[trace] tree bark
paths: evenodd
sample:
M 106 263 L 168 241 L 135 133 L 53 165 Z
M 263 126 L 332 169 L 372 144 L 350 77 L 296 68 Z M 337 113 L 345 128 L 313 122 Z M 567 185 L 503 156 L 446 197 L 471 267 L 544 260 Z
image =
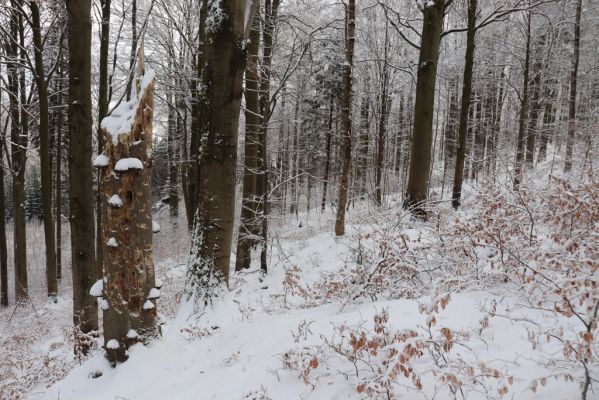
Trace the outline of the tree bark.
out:
M 228 284 L 230 258 L 235 214 L 236 167 L 239 116 L 242 92 L 242 77 L 245 66 L 244 29 L 245 2 L 240 0 L 229 0 L 218 3 L 220 19 L 205 30 L 205 69 L 202 77 L 203 85 L 202 107 L 206 121 L 205 130 L 201 133 L 204 144 L 200 156 L 200 166 L 198 185 L 199 201 L 196 220 L 194 224 L 188 271 L 188 284 L 195 296 L 195 301 L 208 304 L 223 284 Z
M 66 0 L 69 29 L 68 41 L 69 53 L 69 179 L 69 191 L 71 238 L 71 254 L 73 290 L 73 320 L 77 331 L 87 334 L 98 330 L 98 316 L 96 299 L 89 294 L 90 289 L 100 276 L 95 257 L 95 235 L 93 193 L 93 176 L 91 160 L 92 154 L 92 117 L 91 92 L 91 0 Z M 80 349 L 85 354 L 89 349 L 83 344 Z
M 157 335 L 156 326 L 156 297 L 149 292 L 156 286 L 152 254 L 151 175 L 152 159 L 152 122 L 154 106 L 154 81 L 153 72 L 143 72 L 143 54 L 140 50 L 140 70 L 137 80 L 141 82 L 130 105 L 134 117 L 128 133 L 110 128 L 121 117 L 118 113 L 105 119 L 101 124 L 106 143 L 101 157 L 107 157 L 108 162 L 95 162 L 101 170 L 101 183 L 103 227 L 103 250 L 105 255 L 104 292 L 107 307 L 103 307 L 105 344 L 108 360 L 114 364 L 126 360 L 126 350 L 131 344 L 141 341 L 146 342 Z
M 413 141 L 410 162 L 409 175 L 406 196 L 404 202 L 404 208 L 411 209 L 415 214 L 424 215 L 424 208 L 427 197 L 430 169 L 432 138 L 432 128 L 435 92 L 436 75 L 441 35 L 443 24 L 445 4 L 444 0 L 431 0 L 434 4 L 423 8 L 423 24 L 416 87 L 416 97 L 414 109 Z
M 5 193 L 4 168 L 0 168 L 0 306 L 5 307 L 9 305 L 8 294 L 8 257 L 6 239 L 6 208 Z M 0 133 L 0 165 L 3 165 L 4 157 L 4 146 L 6 146 L 6 130 L 0 126 L 2 130 Z M 0 89 L 0 104 L 2 97 L 2 93 Z
M 101 0 L 101 6 L 102 14 L 100 40 L 99 80 L 98 97 L 98 129 L 97 134 L 98 154 L 100 154 L 104 146 L 103 137 L 100 126 L 100 122 L 105 118 L 108 111 L 108 59 L 111 5 L 111 0 Z M 97 179 L 96 206 L 96 255 L 98 267 L 101 273 L 103 266 L 102 235 L 102 229 L 101 196 L 99 188 L 100 184 L 100 175 L 98 170 Z
M 468 125 L 468 118 L 469 114 L 472 90 L 472 82 L 475 46 L 476 24 L 477 0 L 469 0 L 468 7 L 468 23 L 464 71 L 459 125 L 458 132 L 458 142 L 453 183 L 452 198 L 452 206 L 457 209 L 461 202 L 461 194 L 464 175 L 464 167 L 467 143 Z
M 52 196 L 52 173 L 50 163 L 48 98 L 44 66 L 43 63 L 43 49 L 39 8 L 35 1 L 31 1 L 29 4 L 31 11 L 31 19 L 33 36 L 35 67 L 35 79 L 38 93 L 39 107 L 39 134 L 40 144 L 39 148 L 41 169 L 41 181 L 42 205 L 45 245 L 47 292 L 49 297 L 56 298 L 58 290 L 57 281 L 54 228 Z
M 351 162 L 352 134 L 352 117 L 351 113 L 352 95 L 352 70 L 354 53 L 355 37 L 355 17 L 356 9 L 355 0 L 349 0 L 346 7 L 345 48 L 345 63 L 343 64 L 342 81 L 341 116 L 341 131 L 342 139 L 341 154 L 342 162 L 339 186 L 337 212 L 335 226 L 335 232 L 336 236 L 343 236 L 345 233 L 345 217 L 350 166 Z
M 513 184 L 514 188 L 518 188 L 522 179 L 522 173 L 526 141 L 529 95 L 529 80 L 530 58 L 531 28 L 531 14 L 529 11 L 527 19 L 527 30 L 524 67 L 523 76 L 523 89 L 521 99 L 521 105 L 519 119 L 519 126 L 517 142 L 516 159 L 514 169 L 514 175 Z
M 259 163 L 257 158 L 261 121 L 260 111 L 259 74 L 258 66 L 259 62 L 260 26 L 259 19 L 256 17 L 250 36 L 249 43 L 247 47 L 248 60 L 245 70 L 245 150 L 242 205 L 238 235 L 235 270 L 239 271 L 250 267 L 251 259 L 251 249 L 256 242 L 256 238 L 259 233 L 257 223 L 257 213 L 258 199 L 257 180 Z
M 569 109 L 568 116 L 568 134 L 566 144 L 565 164 L 564 168 L 565 172 L 569 172 L 572 167 L 572 155 L 576 132 L 576 111 L 577 89 L 577 82 L 580 48 L 580 31 L 582 7 L 582 0 L 577 0 L 574 31 L 574 49 L 572 69 L 570 75 Z
M 333 131 L 333 118 L 334 98 L 335 97 L 331 96 L 329 108 L 329 115 L 326 136 L 325 161 L 325 172 L 323 182 L 323 189 L 321 205 L 321 212 L 325 212 L 327 192 L 329 184 L 329 180 L 331 160 L 331 150 Z

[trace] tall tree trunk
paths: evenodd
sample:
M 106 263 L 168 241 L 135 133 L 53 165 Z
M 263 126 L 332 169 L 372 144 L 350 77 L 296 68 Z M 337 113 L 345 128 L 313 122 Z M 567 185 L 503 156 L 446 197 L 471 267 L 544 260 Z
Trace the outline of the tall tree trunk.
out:
M 131 344 L 141 341 L 146 342 L 156 335 L 156 307 L 155 276 L 152 256 L 153 226 L 151 210 L 152 124 L 154 104 L 154 72 L 143 70 L 143 40 L 138 61 L 139 72 L 136 81 L 136 94 L 125 110 L 132 118 L 131 126 L 123 126 L 121 115 L 110 116 L 101 123 L 106 143 L 102 153 L 93 164 L 101 169 L 101 183 L 103 227 L 103 249 L 105 256 L 105 267 L 103 292 L 108 307 L 103 307 L 103 324 L 107 359 L 114 364 L 127 360 L 126 350 Z
M 27 135 L 27 115 L 25 109 L 26 98 L 24 73 L 19 74 L 19 67 L 10 63 L 7 67 L 9 84 L 11 119 L 11 149 L 13 205 L 14 213 L 13 223 L 14 227 L 13 252 L 14 257 L 15 295 L 17 301 L 26 299 L 28 295 L 27 260 L 26 253 L 26 226 L 25 203 L 25 190 L 24 192 L 26 157 Z M 20 41 L 24 44 L 24 34 L 22 26 L 22 18 L 17 10 L 17 2 L 13 0 L 11 3 L 14 7 L 11 11 L 11 34 L 13 38 L 20 37 Z M 18 59 L 18 45 L 13 41 L 8 47 L 10 56 L 14 59 Z
M 108 111 L 108 59 L 111 5 L 111 0 L 101 0 L 102 15 L 100 41 L 100 46 L 98 102 L 98 121 L 97 142 L 98 146 L 97 151 L 100 155 L 104 146 L 100 123 L 105 118 Z M 100 184 L 100 175 L 98 170 L 97 177 L 96 208 L 96 253 L 97 263 L 100 273 L 103 267 L 102 234 L 101 196 L 99 188 Z
M 571 170 L 572 166 L 572 154 L 576 133 L 576 114 L 577 82 L 580 48 L 580 31 L 582 7 L 582 0 L 577 0 L 576 10 L 574 32 L 574 49 L 572 69 L 570 75 L 569 109 L 568 116 L 568 134 L 566 144 L 565 165 L 564 170 L 567 172 Z
M 258 199 L 257 180 L 259 163 L 257 157 L 260 135 L 261 120 L 260 113 L 259 72 L 258 68 L 259 60 L 260 28 L 259 18 L 255 18 L 247 49 L 248 58 L 245 70 L 245 151 L 242 206 L 238 236 L 235 268 L 236 272 L 250 267 L 251 259 L 251 249 L 256 242 L 256 238 L 259 233 L 257 223 L 257 213 Z
M 428 3 L 434 3 L 423 8 L 423 22 L 416 88 L 416 97 L 414 111 L 413 140 L 407 189 L 404 207 L 411 209 L 417 214 L 424 214 L 424 203 L 427 198 L 431 160 L 432 134 L 432 128 L 435 92 L 436 75 L 441 35 L 443 24 L 445 5 L 445 0 L 432 0 Z
M 517 142 L 516 159 L 514 169 L 514 178 L 513 182 L 514 188 L 517 188 L 521 182 L 522 176 L 523 163 L 525 155 L 526 135 L 528 114 L 529 92 L 529 80 L 530 58 L 531 28 L 531 14 L 529 11 L 527 19 L 527 31 L 525 52 L 526 50 L 523 75 L 523 89 L 521 99 L 521 105 L 519 119 L 519 126 Z
M 245 66 L 245 52 L 242 45 L 245 41 L 244 28 L 245 1 L 237 0 L 230 0 L 217 3 L 217 12 L 223 17 L 206 29 L 205 45 L 205 69 L 202 76 L 203 88 L 202 108 L 206 119 L 205 131 L 201 133 L 205 146 L 202 146 L 198 186 L 199 202 L 196 219 L 193 230 L 192 244 L 188 266 L 188 286 L 192 288 L 196 301 L 208 304 L 222 283 L 228 284 L 230 257 L 235 213 L 236 168 L 238 124 L 242 92 L 242 77 Z M 252 17 L 248 23 L 252 23 Z
M 89 292 L 91 287 L 100 276 L 96 262 L 95 251 L 95 229 L 94 220 L 92 156 L 92 117 L 91 94 L 91 0 L 67 0 L 67 8 L 69 28 L 68 42 L 69 52 L 69 188 L 71 239 L 71 254 L 73 290 L 73 319 L 76 329 L 85 335 L 98 330 L 98 315 L 96 299 Z M 86 353 L 88 349 L 84 342 L 77 340 L 76 346 L 80 346 L 80 351 Z
M 352 117 L 351 113 L 352 95 L 352 70 L 354 53 L 355 37 L 355 19 L 356 9 L 355 0 L 348 0 L 345 19 L 345 63 L 343 64 L 342 81 L 341 116 L 341 131 L 342 137 L 341 156 L 342 160 L 341 173 L 339 185 L 338 204 L 335 226 L 335 232 L 336 236 L 343 236 L 345 233 L 345 217 L 350 166 L 351 162 L 352 132 Z
M 208 94 L 200 84 L 202 82 L 205 66 L 205 56 L 206 36 L 207 1 L 202 1 L 200 6 L 199 25 L 199 40 L 197 52 L 196 71 L 195 80 L 191 79 L 191 114 L 192 112 L 190 135 L 189 155 L 187 158 L 187 149 L 183 153 L 184 160 L 186 161 L 185 176 L 182 180 L 188 184 L 186 186 L 187 198 L 185 202 L 187 206 L 186 212 L 187 216 L 188 228 L 192 230 L 194 223 L 195 213 L 197 212 L 199 199 L 199 178 L 201 158 L 200 149 L 202 136 L 207 129 L 206 125 L 208 120 L 207 109 L 202 106 L 206 103 Z M 187 138 L 182 144 L 187 148 Z
M 556 90 L 550 86 L 555 82 L 549 81 L 545 83 L 545 87 L 543 119 L 543 125 L 540 138 L 539 149 L 537 159 L 537 163 L 542 162 L 546 160 L 548 142 L 553 133 L 555 118 L 556 108 L 554 104 L 556 97 Z
M 6 239 L 6 208 L 5 193 L 4 168 L 0 168 L 0 305 L 5 307 L 9 305 L 8 294 L 8 259 Z M 6 146 L 6 130 L 0 126 L 2 130 L 0 133 L 0 165 L 3 165 L 4 157 L 4 146 Z M 0 90 L 0 104 L 2 101 L 2 94 Z
M 260 100 L 259 104 L 260 110 L 261 120 L 259 136 L 259 143 L 257 155 L 259 162 L 260 172 L 257 177 L 256 184 L 261 201 L 261 207 L 260 212 L 261 216 L 260 227 L 260 231 L 262 242 L 260 261 L 262 271 L 267 272 L 268 217 L 269 211 L 269 171 L 267 135 L 271 111 L 270 106 L 270 90 L 271 68 L 273 45 L 273 39 L 280 0 L 265 0 L 264 6 L 265 14 L 265 19 L 263 31 L 263 54 L 260 72 Z
M 31 1 L 29 4 L 32 16 L 31 20 L 32 26 L 34 48 L 35 70 L 35 79 L 38 93 L 39 107 L 40 112 L 39 119 L 39 126 L 41 177 L 42 205 L 45 243 L 46 267 L 47 293 L 49 297 L 56 297 L 58 291 L 57 284 L 57 280 L 54 227 L 52 196 L 52 173 L 50 163 L 48 98 L 44 66 L 43 63 L 43 49 L 39 8 L 35 1 Z
M 526 154 L 526 163 L 527 167 L 532 168 L 534 164 L 534 157 L 535 151 L 538 122 L 541 106 L 540 92 L 541 92 L 542 60 L 541 54 L 545 45 L 546 36 L 542 35 L 539 41 L 537 50 L 535 60 L 532 66 L 532 72 L 533 76 L 531 82 L 532 95 L 530 109 L 530 118 L 527 135 Z
M 358 157 L 357 164 L 356 177 L 357 185 L 359 185 L 359 190 L 358 195 L 363 199 L 367 193 L 367 172 L 368 164 L 369 142 L 369 121 L 370 105 L 368 96 L 365 93 L 362 98 L 360 109 L 360 128 L 358 136 L 357 157 Z
M 137 49 L 138 40 L 137 33 L 137 0 L 131 0 L 131 36 L 132 34 L 131 43 L 130 55 L 129 72 L 129 77 L 126 88 L 126 99 L 128 102 L 131 98 L 131 90 L 133 81 L 134 71 L 133 67 L 135 62 Z
M 466 150 L 468 129 L 468 119 L 470 107 L 472 87 L 472 81 L 474 58 L 476 26 L 476 16 L 477 0 L 469 0 L 468 7 L 468 24 L 463 82 L 460 116 L 458 135 L 458 147 L 457 151 L 452 194 L 452 204 L 454 208 L 458 208 L 461 201 L 461 194 L 464 175 L 464 166 Z
M 321 205 L 321 212 L 325 212 L 326 202 L 326 198 L 329 184 L 329 180 L 331 160 L 331 150 L 333 131 L 333 118 L 334 98 L 335 97 L 331 96 L 329 108 L 329 116 L 326 137 L 325 160 L 325 172 L 323 182 L 323 189 Z
M 62 111 L 60 108 L 56 114 L 56 125 L 55 129 L 56 141 L 55 190 L 55 196 L 56 238 L 56 273 L 58 281 L 62 279 L 62 214 L 61 210 L 62 206 L 62 152 L 62 142 L 63 116 Z M 62 81 L 59 79 L 58 88 L 58 98 L 57 102 L 62 108 Z

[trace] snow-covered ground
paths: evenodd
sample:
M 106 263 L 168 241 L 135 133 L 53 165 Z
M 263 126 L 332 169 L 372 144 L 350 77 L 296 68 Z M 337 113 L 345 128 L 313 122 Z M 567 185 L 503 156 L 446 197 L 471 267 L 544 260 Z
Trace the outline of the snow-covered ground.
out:
M 163 337 L 148 346 L 134 345 L 127 362 L 111 369 L 99 347 L 90 358 L 77 366 L 63 332 L 54 332 L 46 342 L 31 342 L 38 354 L 56 354 L 62 357 L 64 378 L 46 390 L 44 386 L 63 376 L 59 374 L 48 380 L 41 372 L 27 398 L 50 400 L 276 399 L 492 399 L 497 398 L 565 400 L 580 398 L 583 369 L 565 350 L 563 339 L 575 344 L 581 328 L 578 320 L 534 304 L 531 290 L 514 276 L 507 280 L 505 270 L 493 270 L 499 254 L 483 247 L 465 248 L 456 232 L 495 206 L 481 204 L 473 189 L 468 191 L 462 211 L 456 213 L 447 205 L 440 205 L 428 222 L 415 221 L 402 212 L 395 199 L 388 199 L 389 207 L 377 211 L 360 206 L 350 211 L 347 235 L 343 238 L 333 237 L 333 210 L 287 217 L 271 223 L 274 239 L 269 258 L 269 273 L 265 276 L 256 268 L 232 275 L 229 291 L 209 308 L 199 310 L 186 300 L 183 290 L 188 241 L 183 220 L 173 228 L 165 215 L 160 221 L 162 232 L 156 236 L 157 274 L 165 283 L 158 306 L 168 322 L 163 328 Z M 41 305 L 43 316 L 61 321 L 53 329 L 68 329 L 68 300 L 61 297 L 57 305 Z M 518 207 L 518 214 L 506 214 L 519 224 L 528 218 L 524 207 Z M 501 255 L 501 262 L 507 268 L 519 257 Z M 546 186 L 546 172 L 539 172 L 538 186 Z M 55 357 L 47 368 L 61 368 L 60 360 Z M 541 236 L 544 228 L 536 219 L 535 234 Z M 599 392 L 592 387 L 587 399 L 599 398 Z M 596 363 L 589 362 L 590 374 L 596 378 Z M 524 249 L 516 249 L 521 257 L 525 257 Z M 9 318 L 3 313 L 1 323 Z

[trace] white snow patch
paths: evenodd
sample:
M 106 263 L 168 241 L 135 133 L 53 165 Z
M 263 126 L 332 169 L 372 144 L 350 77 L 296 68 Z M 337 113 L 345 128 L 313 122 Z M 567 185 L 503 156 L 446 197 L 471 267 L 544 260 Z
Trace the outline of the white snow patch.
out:
M 108 247 L 110 247 L 114 248 L 118 247 L 118 243 L 116 239 L 117 238 L 111 237 L 106 243 Z
M 102 154 L 99 154 L 95 159 L 93 163 L 93 166 L 96 167 L 105 167 L 109 165 L 109 159 L 106 155 Z
M 109 309 L 109 304 L 107 300 L 105 299 L 101 299 L 99 303 L 101 309 L 105 311 Z
M 99 280 L 94 283 L 90 289 L 89 294 L 94 297 L 101 297 L 103 294 L 103 280 Z
M 112 111 L 111 115 L 103 119 L 101 123 L 101 128 L 106 130 L 112 138 L 114 146 L 118 143 L 118 138 L 120 134 L 126 134 L 130 132 L 133 124 L 139 101 L 143 96 L 147 87 L 154 80 L 155 74 L 154 70 L 148 69 L 143 76 L 140 83 L 141 89 L 139 95 L 135 94 L 135 90 L 132 91 L 132 96 L 131 100 L 122 102 L 117 108 Z
M 111 349 L 119 349 L 120 347 L 120 346 L 119 342 L 115 339 L 112 339 L 108 341 L 106 345 L 106 348 Z
M 152 231 L 153 233 L 157 233 L 160 232 L 160 226 L 157 222 L 153 220 L 152 223 Z
M 146 310 L 150 310 L 156 307 L 154 305 L 150 300 L 146 300 L 146 301 L 143 306 L 143 309 Z
M 109 198 L 108 203 L 110 206 L 118 208 L 122 206 L 123 204 L 122 200 L 121 199 L 118 195 L 119 194 L 115 194 Z
M 139 337 L 139 335 L 137 331 L 133 329 L 130 329 L 127 334 L 126 337 L 130 339 L 134 339 L 138 337 Z
M 156 299 L 160 297 L 160 290 L 156 288 L 152 288 L 149 293 L 148 295 L 148 299 Z
M 137 158 L 124 158 L 119 160 L 118 160 L 115 167 L 115 171 L 121 171 L 121 172 L 130 170 L 131 169 L 143 170 L 143 165 L 142 161 Z

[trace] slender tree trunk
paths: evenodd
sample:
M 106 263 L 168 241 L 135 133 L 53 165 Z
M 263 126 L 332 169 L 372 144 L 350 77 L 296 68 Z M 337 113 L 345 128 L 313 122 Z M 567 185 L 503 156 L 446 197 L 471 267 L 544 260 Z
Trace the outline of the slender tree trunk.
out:
M 352 118 L 351 114 L 352 94 L 352 71 L 355 40 L 355 17 L 356 9 L 355 0 L 349 0 L 346 8 L 345 49 L 345 63 L 343 64 L 342 87 L 341 109 L 342 137 L 341 156 L 342 160 L 341 173 L 339 185 L 338 204 L 335 226 L 335 232 L 336 236 L 343 236 L 345 233 L 345 217 L 351 160 L 352 137 L 351 126 Z
M 91 86 L 91 0 L 67 0 L 67 7 L 69 27 L 68 44 L 69 50 L 69 189 L 71 240 L 71 257 L 73 281 L 73 320 L 77 331 L 87 334 L 98 330 L 97 300 L 89 294 L 90 289 L 100 276 L 95 257 L 95 228 L 94 221 L 92 154 L 92 121 Z M 87 353 L 88 347 L 80 340 L 76 340 L 76 346 L 80 346 L 80 351 Z
M 55 182 L 55 204 L 56 210 L 55 214 L 56 220 L 56 273 L 58 281 L 62 279 L 62 214 L 61 216 L 62 200 L 62 141 L 63 117 L 62 110 L 57 111 L 56 124 L 56 162 L 55 171 L 56 175 Z M 58 99 L 57 103 L 62 107 L 62 82 L 59 80 L 58 87 Z
M 359 185 L 359 191 L 358 193 L 361 198 L 365 197 L 367 193 L 367 172 L 368 164 L 369 142 L 369 120 L 370 106 L 368 96 L 363 95 L 360 108 L 360 131 L 358 137 L 357 155 L 358 159 L 356 174 L 357 185 Z
M 132 34 L 131 43 L 130 55 L 129 72 L 129 79 L 127 83 L 126 90 L 126 99 L 128 102 L 131 98 L 131 90 L 133 81 L 133 77 L 134 73 L 133 68 L 135 62 L 137 49 L 138 40 L 137 33 L 137 0 L 131 0 L 131 36 Z
M 424 215 L 424 203 L 427 198 L 431 160 L 432 134 L 432 128 L 435 92 L 436 75 L 440 42 L 444 16 L 445 4 L 444 0 L 431 0 L 432 4 L 423 8 L 423 24 L 418 67 L 414 113 L 413 140 L 407 189 L 404 205 L 405 208 L 412 209 L 415 213 Z
M 100 41 L 100 46 L 98 102 L 98 121 L 97 142 L 98 146 L 97 151 L 99 155 L 104 147 L 103 138 L 100 126 L 108 111 L 108 58 L 111 6 L 111 0 L 101 0 L 102 15 Z M 103 267 L 102 234 L 101 203 L 101 196 L 99 188 L 100 184 L 100 176 L 98 171 L 97 177 L 96 208 L 96 255 L 98 267 L 101 273 Z
M 14 219 L 13 217 L 14 232 L 13 247 L 15 279 L 15 296 L 17 301 L 26 299 L 28 295 L 27 260 L 26 253 L 26 229 L 25 196 L 24 188 L 26 159 L 27 133 L 27 127 L 28 123 L 25 108 L 26 97 L 25 90 L 26 90 L 24 73 L 19 74 L 19 68 L 15 65 L 8 64 L 7 68 L 8 72 L 11 116 L 11 149 L 13 204 Z M 13 0 L 11 14 L 11 34 L 15 40 L 18 36 L 24 45 L 24 30 L 22 26 L 22 18 L 17 11 L 17 4 Z M 8 46 L 10 55 L 15 60 L 18 56 L 18 46 L 14 42 Z
M 31 20 L 32 26 L 34 48 L 35 70 L 35 79 L 38 93 L 39 107 L 40 112 L 39 119 L 39 125 L 41 177 L 42 205 L 45 244 L 47 289 L 49 297 L 56 297 L 58 291 L 57 284 L 54 227 L 54 222 L 52 210 L 52 173 L 50 165 L 48 99 L 45 74 L 43 62 L 41 26 L 39 9 L 36 1 L 31 1 L 29 4 L 32 16 Z
M 468 7 L 468 24 L 463 82 L 460 116 L 458 132 L 458 144 L 455 167 L 452 196 L 452 204 L 454 208 L 458 208 L 461 201 L 461 194 L 464 175 L 464 166 L 466 150 L 468 129 L 468 119 L 470 107 L 472 87 L 472 81 L 474 58 L 476 26 L 476 18 L 477 0 L 469 0 Z
M 257 180 L 259 163 L 257 157 L 261 123 L 259 99 L 259 72 L 258 68 L 259 60 L 260 28 L 259 18 L 255 18 L 247 50 L 248 58 L 245 70 L 245 143 L 245 151 L 242 205 L 238 235 L 235 270 L 239 271 L 250 267 L 251 261 L 251 249 L 256 242 L 256 238 L 259 233 L 257 223 L 257 208 L 258 204 L 257 197 L 258 193 Z
M 526 135 L 528 114 L 529 92 L 529 80 L 530 58 L 531 28 L 531 12 L 528 13 L 527 22 L 526 50 L 523 77 L 524 80 L 521 101 L 521 105 L 519 119 L 519 126 L 517 142 L 516 158 L 514 170 L 514 178 L 513 182 L 514 188 L 517 188 L 521 182 L 522 176 L 523 163 L 525 155 Z
M 386 30 L 384 48 L 385 46 L 382 73 L 380 104 L 379 119 L 377 141 L 377 150 L 375 168 L 375 201 L 378 206 L 382 206 L 383 188 L 383 179 L 382 181 L 384 165 L 385 144 L 387 129 L 387 116 L 390 108 L 388 96 L 389 77 L 387 55 L 388 57 L 388 34 Z
M 323 182 L 323 189 L 321 205 L 321 212 L 325 212 L 326 203 L 326 199 L 328 188 L 330 171 L 331 159 L 331 150 L 333 131 L 332 132 L 333 124 L 333 116 L 334 100 L 333 96 L 331 96 L 329 108 L 329 116 L 326 137 L 325 162 L 325 172 Z
M 569 109 L 568 116 L 568 134 L 566 144 L 565 165 L 564 170 L 567 172 L 571 170 L 572 166 L 572 154 L 576 133 L 576 111 L 577 89 L 577 82 L 580 48 L 580 31 L 582 7 L 582 0 L 577 0 L 574 33 L 574 49 L 572 69 L 570 75 Z
M 200 166 L 198 188 L 200 202 L 193 230 L 192 245 L 188 267 L 188 281 L 195 294 L 195 300 L 208 304 L 222 283 L 228 284 L 230 258 L 235 214 L 236 168 L 238 123 L 242 92 L 242 77 L 245 66 L 245 53 L 242 44 L 245 40 L 244 29 L 245 2 L 241 0 L 218 2 L 219 12 L 223 18 L 206 30 L 205 47 L 205 69 L 202 76 L 203 86 L 202 110 L 206 119 L 206 129 L 202 134 L 202 139 L 205 143 L 200 156 Z
M 542 60 L 541 54 L 545 45 L 546 36 L 542 35 L 539 41 L 535 59 L 532 68 L 532 72 L 533 76 L 531 82 L 532 95 L 530 109 L 530 118 L 527 135 L 526 154 L 526 166 L 531 169 L 534 165 L 534 157 L 535 151 L 538 122 L 541 106 L 540 92 L 541 92 Z
M 8 257 L 6 239 L 6 208 L 5 193 L 4 168 L 0 168 L 0 306 L 5 307 L 9 305 L 8 294 Z M 4 159 L 4 146 L 6 146 L 6 131 L 1 127 L 2 131 L 0 133 L 0 165 L 3 165 Z M 1 104 L 2 94 L 0 90 L 0 102 Z

